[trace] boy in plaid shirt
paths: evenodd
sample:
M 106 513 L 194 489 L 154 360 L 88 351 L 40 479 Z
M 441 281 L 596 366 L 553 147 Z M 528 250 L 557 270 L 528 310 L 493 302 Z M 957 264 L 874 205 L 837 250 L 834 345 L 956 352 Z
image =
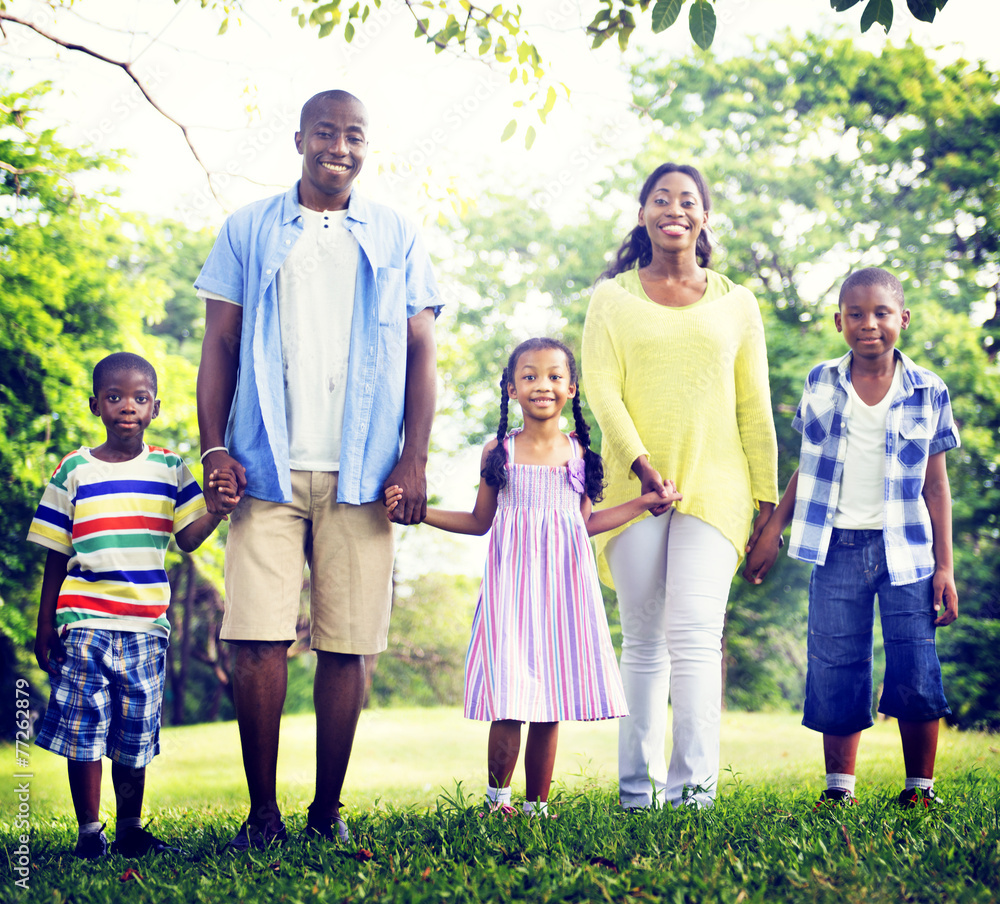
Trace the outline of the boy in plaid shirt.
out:
M 945 383 L 894 348 L 899 334 L 911 321 L 900 282 L 884 269 L 870 268 L 851 273 L 841 288 L 835 323 L 851 349 L 843 358 L 818 364 L 809 374 L 792 426 L 802 434 L 800 461 L 777 508 L 759 534 L 750 540 L 744 578 L 759 585 L 777 558 L 782 531 L 792 522 L 789 556 L 814 564 L 809 587 L 808 665 L 803 725 L 823 733 L 827 786 L 816 806 L 854 803 L 856 760 L 861 731 L 871 726 L 874 599 L 877 594 L 887 663 L 879 711 L 898 720 L 906 772 L 905 787 L 898 800 L 903 807 L 927 806 L 934 800 L 933 777 L 940 717 L 949 714 L 934 640 L 936 626 L 951 624 L 958 615 L 952 553 L 951 498 L 944 453 L 960 444 Z

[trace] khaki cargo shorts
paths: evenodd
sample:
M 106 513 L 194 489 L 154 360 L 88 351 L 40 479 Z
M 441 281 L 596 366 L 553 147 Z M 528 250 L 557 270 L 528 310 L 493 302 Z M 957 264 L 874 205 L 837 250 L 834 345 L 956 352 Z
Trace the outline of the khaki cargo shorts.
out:
M 386 649 L 391 599 L 391 581 L 394 553 L 393 529 L 381 500 L 361 505 L 337 503 L 337 472 L 292 471 L 292 503 L 273 503 L 246 496 L 232 514 L 225 555 L 225 612 L 220 635 L 223 640 L 294 641 L 306 563 L 309 567 L 311 647 L 316 650 L 353 654 L 374 654 Z

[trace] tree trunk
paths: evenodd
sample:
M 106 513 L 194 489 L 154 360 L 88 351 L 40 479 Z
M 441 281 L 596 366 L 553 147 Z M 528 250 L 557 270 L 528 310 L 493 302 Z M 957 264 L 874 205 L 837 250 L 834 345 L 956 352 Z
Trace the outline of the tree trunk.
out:
M 191 652 L 191 634 L 192 614 L 195 604 L 197 584 L 195 563 L 191 555 L 185 555 L 185 568 L 187 580 L 183 609 L 180 641 L 176 667 L 172 675 L 173 700 L 172 705 L 172 724 L 180 725 L 185 723 L 185 712 L 184 708 L 187 678 Z

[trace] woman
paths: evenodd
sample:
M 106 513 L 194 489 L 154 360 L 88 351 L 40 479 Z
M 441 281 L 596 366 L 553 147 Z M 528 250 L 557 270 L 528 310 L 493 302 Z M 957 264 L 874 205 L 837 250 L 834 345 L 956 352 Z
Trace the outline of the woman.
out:
M 613 506 L 642 492 L 661 490 L 670 478 L 684 498 L 597 540 L 602 580 L 617 589 L 623 633 L 621 671 L 631 715 L 620 723 L 619 755 L 620 801 L 625 808 L 687 804 L 711 806 L 718 781 L 721 707 L 721 640 L 730 582 L 744 551 L 757 507 L 756 532 L 767 521 L 777 499 L 777 448 L 770 403 L 763 324 L 754 295 L 709 268 L 711 252 L 708 229 L 710 198 L 703 176 L 692 166 L 664 163 L 651 174 L 640 191 L 638 225 L 627 237 L 591 298 L 583 339 L 583 371 L 590 405 L 600 425 L 608 485 L 602 505 Z M 673 747 L 668 771 L 664 755 L 668 692 L 673 711 Z

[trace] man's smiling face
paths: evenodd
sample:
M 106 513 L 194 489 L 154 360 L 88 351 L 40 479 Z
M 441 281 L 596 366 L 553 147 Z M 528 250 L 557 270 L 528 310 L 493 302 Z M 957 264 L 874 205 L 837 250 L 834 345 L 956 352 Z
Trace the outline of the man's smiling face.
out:
M 300 202 L 311 209 L 326 210 L 346 208 L 354 180 L 360 172 L 367 152 L 367 114 L 363 105 L 354 98 L 335 99 L 331 98 L 320 103 L 295 135 L 296 148 L 303 157 L 302 179 L 300 185 Z

